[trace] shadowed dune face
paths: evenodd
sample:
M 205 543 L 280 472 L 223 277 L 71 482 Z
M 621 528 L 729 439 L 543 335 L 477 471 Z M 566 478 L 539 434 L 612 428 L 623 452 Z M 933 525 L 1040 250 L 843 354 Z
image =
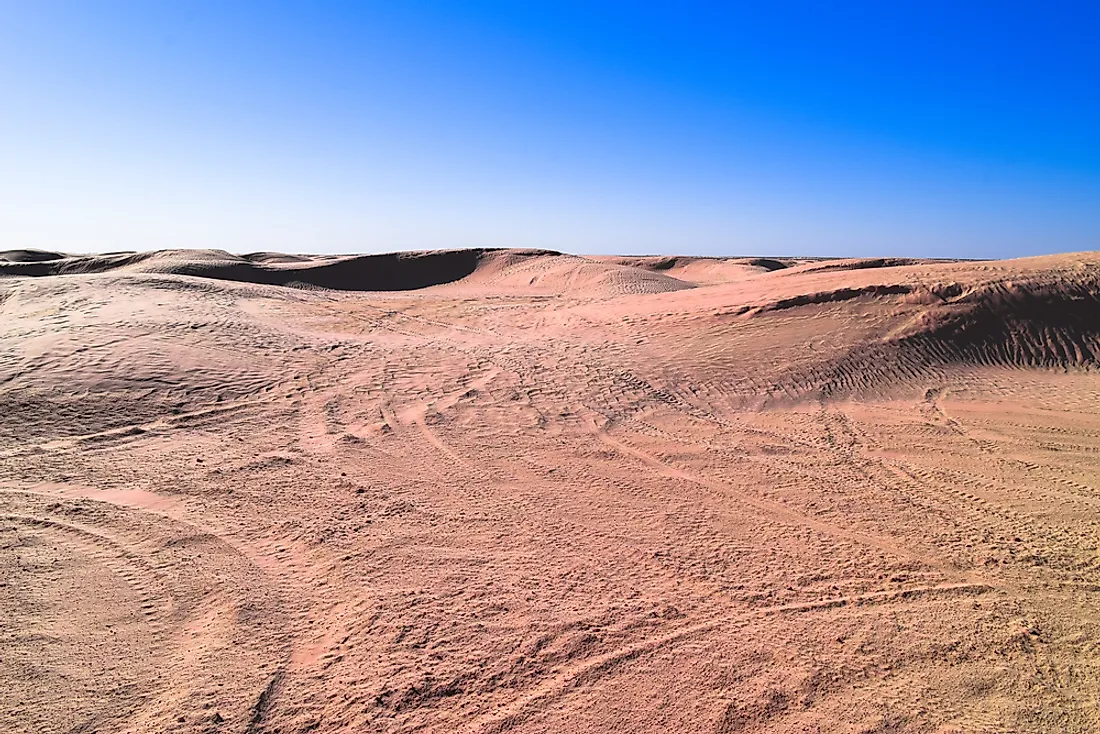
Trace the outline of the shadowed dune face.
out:
M 15 263 L 32 263 L 61 260 L 67 257 L 60 253 L 42 251 L 38 250 L 9 250 L 7 251 L 0 251 L 0 262 Z
M 449 251 L 418 253 L 400 253 L 342 258 L 331 262 L 313 262 L 273 265 L 270 258 L 261 266 L 250 262 L 206 267 L 201 264 L 182 265 L 172 270 L 178 274 L 268 285 L 292 285 L 350 291 L 399 291 L 419 289 L 460 280 L 475 271 L 482 253 L 472 250 Z
M 49 253 L 0 254 L 0 704 L 0 731 L 339 732 L 1091 732 L 1100 729 L 1095 700 L 1100 644 L 1100 255 L 1088 253 L 1003 262 L 585 257 L 543 251 L 469 250 L 333 257 L 189 250 L 76 257 Z
M 99 273 L 142 272 L 181 275 L 264 285 L 309 287 L 353 291 L 413 290 L 458 280 L 473 273 L 484 253 L 475 249 L 419 253 L 400 253 L 332 258 L 313 258 L 272 253 L 257 253 L 240 257 L 219 251 L 167 251 L 100 256 L 74 257 L 33 257 L 7 258 L 9 263 L 0 263 L 0 275 L 42 276 Z

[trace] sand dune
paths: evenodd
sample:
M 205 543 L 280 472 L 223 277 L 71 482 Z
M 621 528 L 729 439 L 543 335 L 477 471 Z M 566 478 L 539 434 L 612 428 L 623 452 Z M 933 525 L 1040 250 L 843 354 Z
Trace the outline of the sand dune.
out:
M 363 291 L 411 290 L 461 279 L 475 270 L 482 252 L 466 250 L 321 258 L 259 253 L 240 257 L 221 251 L 184 251 L 176 250 L 101 256 L 71 257 L 58 259 L 24 260 L 0 264 L 0 274 L 36 276 L 102 273 L 149 273 L 181 275 L 256 284 Z
M 21 263 L 28 263 L 50 261 L 64 259 L 66 256 L 60 253 L 29 249 L 17 250 L 0 251 L 0 262 Z
M 0 730 L 16 732 L 937 732 L 1090 732 L 1100 730 L 1094 694 L 1100 677 L 1100 253 L 1082 253 L 1011 261 L 817 260 L 790 258 L 582 257 L 545 250 L 454 250 L 350 257 L 179 251 L 78 256 L 24 250 L 0 254 Z
M 10 252 L 0 258 L 0 275 L 44 276 L 101 273 L 149 273 L 181 275 L 256 284 L 353 291 L 389 291 L 414 290 L 468 279 L 492 291 L 512 292 L 518 289 L 531 293 L 556 294 L 586 292 L 593 296 L 608 296 L 626 293 L 651 293 L 689 288 L 691 284 L 640 268 L 597 262 L 556 252 L 511 250 L 459 250 L 351 256 L 300 256 L 266 252 L 237 256 L 221 251 L 176 250 L 101 256 L 65 257 L 54 253 Z

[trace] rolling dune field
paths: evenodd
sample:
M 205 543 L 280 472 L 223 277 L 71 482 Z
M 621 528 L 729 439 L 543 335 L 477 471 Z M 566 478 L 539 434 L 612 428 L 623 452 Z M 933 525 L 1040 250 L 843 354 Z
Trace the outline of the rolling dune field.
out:
M 1082 253 L 1007 261 L 838 260 L 581 257 L 546 251 L 467 250 L 339 257 L 182 251 L 76 256 L 27 250 L 0 256 L 0 732 L 517 732 L 814 732 L 1096 732 L 1100 718 L 1100 253 Z

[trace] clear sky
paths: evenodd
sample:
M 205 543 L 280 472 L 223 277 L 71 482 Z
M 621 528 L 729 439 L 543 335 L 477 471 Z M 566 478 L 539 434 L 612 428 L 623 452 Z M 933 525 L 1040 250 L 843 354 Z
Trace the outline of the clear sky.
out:
M 77 252 L 200 246 L 245 251 L 343 252 L 476 246 L 544 247 L 575 252 L 999 257 L 1100 248 L 1100 3 L 1059 1 L 669 2 L 426 0 L 331 2 L 0 0 L 0 249 L 31 247 Z

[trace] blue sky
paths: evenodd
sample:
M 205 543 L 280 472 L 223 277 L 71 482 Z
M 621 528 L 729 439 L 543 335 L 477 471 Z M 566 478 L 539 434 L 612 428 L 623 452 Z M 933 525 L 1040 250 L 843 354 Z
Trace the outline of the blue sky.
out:
M 546 247 L 576 252 L 1001 257 L 1100 248 L 1100 6 L 1094 3 L 842 2 L 707 3 L 607 2 L 229 2 L 0 0 L 0 249 L 30 247 L 76 251 L 194 247 L 249 251 L 341 252 L 476 246 Z

